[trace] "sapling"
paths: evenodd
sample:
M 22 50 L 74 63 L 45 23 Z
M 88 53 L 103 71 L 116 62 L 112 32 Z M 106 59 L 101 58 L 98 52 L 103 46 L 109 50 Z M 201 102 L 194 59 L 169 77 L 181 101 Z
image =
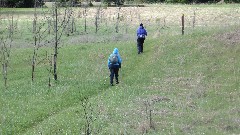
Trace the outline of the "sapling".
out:
M 10 59 L 10 55 L 13 42 L 14 28 L 13 13 L 12 11 L 11 17 L 12 18 L 8 20 L 9 24 L 8 22 L 7 28 L 6 26 L 7 31 L 3 30 L 0 30 L 1 33 L 6 33 L 6 35 L 1 35 L 0 40 L 0 53 L 1 59 L 0 59 L 2 66 L 2 71 L 4 83 L 5 88 L 7 88 L 8 72 L 9 63 Z

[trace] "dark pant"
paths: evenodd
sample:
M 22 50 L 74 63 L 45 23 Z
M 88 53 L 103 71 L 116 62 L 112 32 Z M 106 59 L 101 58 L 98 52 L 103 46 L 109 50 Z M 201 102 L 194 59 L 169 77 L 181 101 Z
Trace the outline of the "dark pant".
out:
M 110 68 L 110 83 L 113 84 L 114 75 L 117 83 L 118 83 L 118 77 L 119 75 L 118 74 L 119 68 Z
M 138 54 L 142 53 L 143 51 L 143 44 L 145 39 L 143 38 L 138 38 L 137 41 Z

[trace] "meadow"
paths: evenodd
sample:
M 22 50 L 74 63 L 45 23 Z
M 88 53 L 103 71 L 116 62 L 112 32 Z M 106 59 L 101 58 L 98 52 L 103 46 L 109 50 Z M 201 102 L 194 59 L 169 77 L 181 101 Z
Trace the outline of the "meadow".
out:
M 34 49 L 34 40 L 32 30 L 34 9 L 8 9 L 0 8 L 0 23 L 1 37 L 7 38 L 6 42 L 1 38 L 1 49 L 4 43 L 8 44 L 8 26 L 13 16 L 14 28 L 13 39 L 11 43 L 8 72 L 7 77 L 7 87 L 4 86 L 4 79 L 0 80 L 0 134 L 6 135 L 15 134 L 31 135 L 72 134 L 128 134 L 132 135 L 141 134 L 163 135 L 168 134 L 221 135 L 240 134 L 240 79 L 240 45 L 240 4 L 206 5 L 162 5 L 149 5 L 145 7 L 124 7 L 120 9 L 113 7 L 102 7 L 97 21 L 99 25 L 97 33 L 95 27 L 95 19 L 97 8 L 88 8 L 86 17 L 84 8 L 71 8 L 75 28 L 74 32 L 64 31 L 59 44 L 57 65 L 58 81 L 54 80 L 52 74 L 48 72 L 51 67 L 51 56 L 53 52 L 53 29 L 50 30 L 50 34 L 38 41 L 40 46 L 37 50 L 37 62 L 34 81 L 31 80 L 32 57 Z M 115 47 L 119 49 L 123 62 L 120 72 L 120 84 L 113 86 L 109 86 L 109 72 L 107 66 L 107 59 Z M 137 52 L 135 31 L 141 21 L 149 33 L 144 45 L 144 53 L 138 56 Z M 43 26 L 47 28 L 46 18 L 51 16 L 42 12 L 48 12 L 48 9 L 37 9 L 38 20 L 37 26 Z M 184 13 L 185 20 L 185 30 L 183 36 L 181 30 L 181 17 Z M 87 21 L 87 30 L 85 33 L 84 22 L 85 16 Z M 121 17 L 116 25 L 118 12 Z M 3 54 L 1 54 L 1 62 L 3 63 Z M 116 26 L 120 28 L 116 34 Z M 4 72 L 0 72 L 0 76 L 3 77 Z

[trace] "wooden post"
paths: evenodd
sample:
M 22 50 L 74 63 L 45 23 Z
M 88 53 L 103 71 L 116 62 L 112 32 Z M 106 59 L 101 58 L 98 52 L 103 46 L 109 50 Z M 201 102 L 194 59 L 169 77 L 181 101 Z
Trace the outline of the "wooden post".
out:
M 182 35 L 184 35 L 184 14 L 182 14 Z

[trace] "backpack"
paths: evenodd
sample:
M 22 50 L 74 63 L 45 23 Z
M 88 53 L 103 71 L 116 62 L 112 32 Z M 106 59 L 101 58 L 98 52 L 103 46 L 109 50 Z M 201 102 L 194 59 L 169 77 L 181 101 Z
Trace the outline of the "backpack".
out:
M 145 38 L 145 35 L 143 34 L 141 34 L 137 37 L 141 38 Z
M 118 58 L 117 54 L 113 54 L 109 57 L 111 58 L 109 59 L 111 64 L 115 64 L 118 63 Z

